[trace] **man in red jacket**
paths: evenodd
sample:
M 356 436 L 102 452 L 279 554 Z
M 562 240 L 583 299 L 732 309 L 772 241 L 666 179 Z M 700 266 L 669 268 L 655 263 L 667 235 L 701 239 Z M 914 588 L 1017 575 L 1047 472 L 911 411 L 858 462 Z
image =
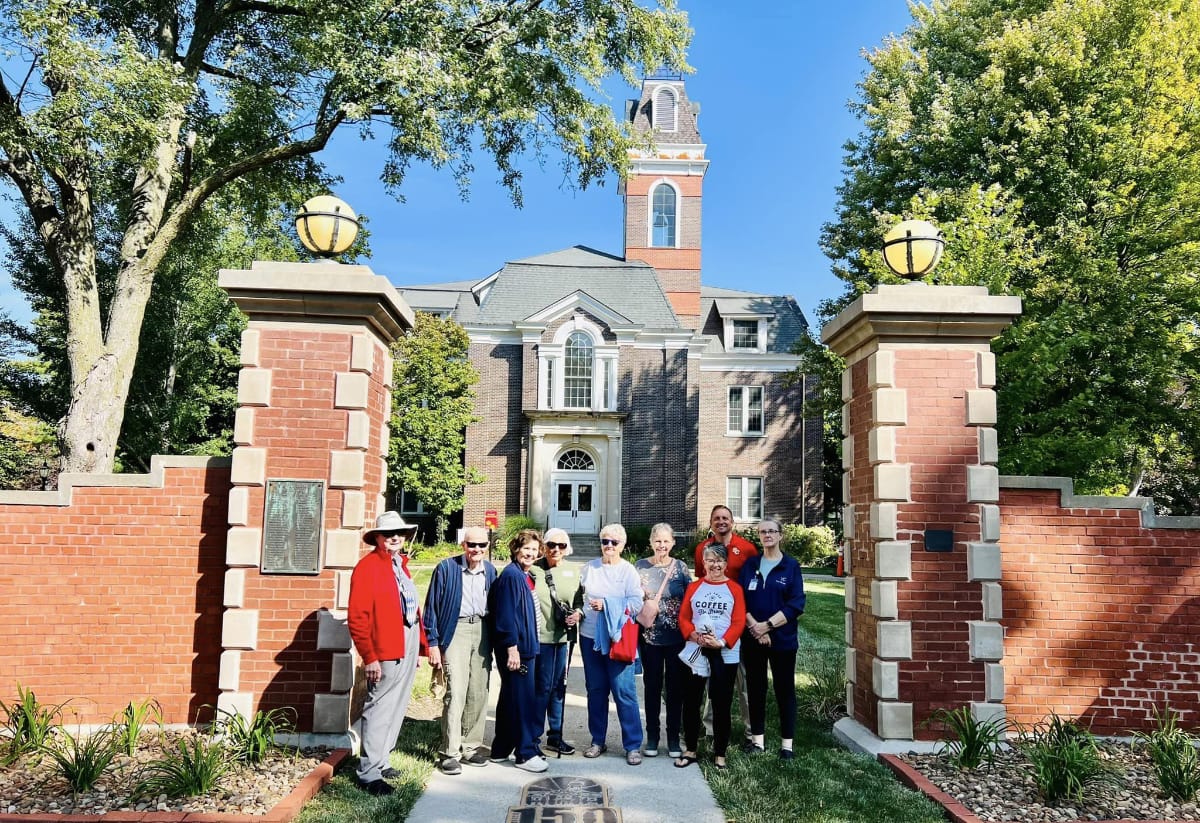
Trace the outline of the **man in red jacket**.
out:
M 387 511 L 377 517 L 375 527 L 364 534 L 363 541 L 376 549 L 359 560 L 352 574 L 348 614 L 348 627 L 352 639 L 363 660 L 368 692 L 361 719 L 361 753 L 357 776 L 360 787 L 373 795 L 389 795 L 396 790 L 385 781 L 399 773 L 390 767 L 389 756 L 396 743 L 405 715 L 422 646 L 422 628 L 418 613 L 418 594 L 407 568 L 407 542 L 415 534 L 416 526 L 407 524 L 397 512 Z

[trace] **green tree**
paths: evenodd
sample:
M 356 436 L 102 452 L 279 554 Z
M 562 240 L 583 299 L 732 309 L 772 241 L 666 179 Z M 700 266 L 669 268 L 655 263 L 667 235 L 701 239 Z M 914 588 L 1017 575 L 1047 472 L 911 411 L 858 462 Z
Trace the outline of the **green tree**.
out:
M 825 229 L 823 244 L 838 274 L 850 284 L 846 295 L 824 308 L 828 317 L 860 292 L 888 279 L 878 261 L 881 223 L 907 215 L 934 217 L 951 235 L 940 276 L 946 282 L 982 284 L 1023 297 L 1024 315 L 997 341 L 1002 472 L 1073 476 L 1082 491 L 1116 493 L 1159 492 L 1177 509 L 1198 505 L 1160 482 L 1169 466 L 1194 468 L 1200 448 L 1198 329 L 1200 317 L 1200 107 L 1200 5 L 1186 0 L 940 0 L 931 6 L 913 5 L 914 25 L 867 56 L 871 66 L 854 105 L 866 130 L 848 145 L 838 215 Z
M 448 515 L 463 508 L 466 484 L 482 482 L 483 476 L 475 469 L 465 464 L 465 437 L 467 425 L 480 419 L 474 415 L 474 387 L 480 375 L 466 358 L 470 341 L 466 330 L 454 321 L 418 311 L 415 329 L 394 344 L 393 406 L 389 452 L 389 480 L 392 488 L 402 488 L 416 496 L 426 509 L 435 513 L 438 540 L 445 535 Z
M 68 471 L 108 471 L 113 465 L 149 297 L 167 256 L 208 200 L 240 179 L 279 180 L 311 165 L 334 132 L 345 125 L 386 128 L 390 155 L 382 177 L 395 191 L 414 160 L 449 168 L 464 188 L 470 180 L 472 151 L 478 146 L 493 157 L 502 181 L 520 203 L 519 155 L 560 149 L 571 177 L 584 187 L 611 169 L 623 170 L 634 138 L 618 125 L 608 104 L 595 98 L 605 76 L 618 72 L 631 81 L 642 66 L 683 66 L 690 30 L 671 0 L 646 8 L 635 0 L 364 0 L 350 5 L 308 0 L 165 0 L 155 3 L 102 0 L 0 0 L 0 31 L 9 51 L 0 83 L 0 173 L 16 190 L 60 288 L 70 400 L 60 430 Z

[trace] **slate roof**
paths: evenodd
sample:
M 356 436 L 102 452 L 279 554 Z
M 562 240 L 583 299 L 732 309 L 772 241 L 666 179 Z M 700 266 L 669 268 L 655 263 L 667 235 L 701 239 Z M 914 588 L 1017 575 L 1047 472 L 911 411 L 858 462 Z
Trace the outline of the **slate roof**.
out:
M 703 319 L 702 333 L 711 337 L 704 351 L 711 353 L 720 353 L 726 351 L 722 341 L 723 329 L 723 317 L 732 314 L 746 314 L 773 315 L 773 319 L 767 323 L 767 352 L 775 354 L 789 354 L 796 341 L 803 336 L 808 325 L 801 310 L 792 297 L 787 295 L 770 295 L 702 285 L 700 314 Z
M 457 293 L 454 319 L 463 324 L 504 325 L 524 319 L 576 292 L 582 292 L 638 325 L 651 329 L 679 329 L 680 325 L 652 267 L 638 261 L 630 261 L 583 246 L 575 247 L 509 262 L 497 273 L 481 304 L 477 304 L 469 289 L 481 281 L 423 285 L 400 290 L 406 299 L 415 309 L 436 309 L 446 306 L 450 293 Z

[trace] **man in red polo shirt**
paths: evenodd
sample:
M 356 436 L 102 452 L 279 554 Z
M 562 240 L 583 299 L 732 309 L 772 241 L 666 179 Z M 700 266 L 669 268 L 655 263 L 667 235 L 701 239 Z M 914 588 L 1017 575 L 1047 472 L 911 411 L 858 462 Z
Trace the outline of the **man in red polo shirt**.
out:
M 697 578 L 702 578 L 706 575 L 703 560 L 704 549 L 714 543 L 720 543 L 726 546 L 728 559 L 725 575 L 735 581 L 745 560 L 759 554 L 757 548 L 750 542 L 733 531 L 734 519 L 731 511 L 727 506 L 718 504 L 710 512 L 710 531 L 712 536 L 701 542 L 695 547 L 695 569 Z M 751 741 L 750 732 L 748 700 L 743 666 L 739 664 L 736 681 L 739 703 L 747 741 Z M 711 729 L 711 705 L 705 700 L 704 722 L 707 729 Z
M 725 573 L 727 577 L 736 580 L 742 566 L 747 559 L 758 554 L 756 547 L 750 542 L 733 531 L 734 519 L 731 511 L 726 505 L 719 505 L 713 507 L 710 516 L 710 529 L 712 536 L 701 542 L 695 547 L 695 570 L 697 578 L 703 578 L 705 574 L 703 559 L 703 551 L 709 544 L 720 543 L 727 547 L 728 565 Z

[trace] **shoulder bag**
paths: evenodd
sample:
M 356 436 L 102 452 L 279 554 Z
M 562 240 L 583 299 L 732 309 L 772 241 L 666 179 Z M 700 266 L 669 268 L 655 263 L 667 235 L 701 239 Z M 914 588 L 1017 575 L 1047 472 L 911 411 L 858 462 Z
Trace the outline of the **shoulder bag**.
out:
M 652 628 L 659 612 L 660 600 L 678 561 L 676 559 L 665 571 L 663 580 L 654 598 L 645 600 L 636 618 L 637 622 L 645 628 Z

